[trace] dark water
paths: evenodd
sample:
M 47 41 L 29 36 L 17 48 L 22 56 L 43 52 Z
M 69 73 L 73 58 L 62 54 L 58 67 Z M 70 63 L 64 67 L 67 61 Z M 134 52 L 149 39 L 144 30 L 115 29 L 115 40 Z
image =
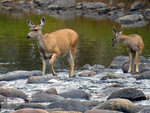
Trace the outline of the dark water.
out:
M 27 41 L 26 36 L 28 32 L 28 27 L 26 24 L 26 20 L 29 19 L 34 22 L 32 23 L 38 24 L 41 18 L 44 16 L 46 17 L 46 25 L 44 25 L 43 29 L 43 33 L 50 32 L 52 32 L 59 29 L 66 28 L 70 28 L 74 30 L 78 33 L 79 37 L 79 41 L 78 46 L 75 63 L 75 67 L 76 69 L 80 69 L 83 65 L 88 63 L 92 65 L 97 64 L 101 64 L 105 66 L 106 67 L 108 67 L 115 56 L 122 55 L 128 55 L 127 51 L 126 53 L 126 48 L 120 45 L 115 48 L 112 48 L 112 41 L 111 43 L 112 35 L 112 26 L 114 26 L 119 30 L 120 25 L 108 19 L 101 19 L 101 20 L 84 17 L 79 16 L 72 19 L 66 20 L 55 18 L 48 16 L 43 15 L 25 14 L 5 14 L 1 12 L 0 13 L 0 73 L 5 73 L 10 71 L 19 70 L 41 70 L 41 65 L 42 65 L 40 57 L 35 40 L 28 40 Z M 124 28 L 124 33 L 127 34 L 135 33 L 141 35 L 143 38 L 145 45 L 145 47 L 142 55 L 148 58 L 150 58 L 150 25 L 140 28 Z M 56 64 L 54 65 L 55 69 L 68 69 L 69 67 L 68 63 L 65 57 L 63 57 L 54 63 Z M 50 68 L 48 64 L 48 68 L 46 73 L 50 73 Z

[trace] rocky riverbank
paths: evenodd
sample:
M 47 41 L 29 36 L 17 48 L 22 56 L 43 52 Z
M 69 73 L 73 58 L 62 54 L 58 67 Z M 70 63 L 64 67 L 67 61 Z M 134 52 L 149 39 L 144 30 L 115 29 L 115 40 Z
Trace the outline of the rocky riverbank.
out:
M 133 3 L 129 6 L 127 6 L 123 3 L 113 4 L 108 4 L 100 2 L 80 2 L 78 3 L 74 0 L 32 0 L 34 1 L 28 0 L 1 0 L 1 7 L 2 11 L 9 11 L 13 12 L 13 10 L 21 10 L 26 12 L 30 12 L 31 10 L 33 13 L 40 14 L 44 14 L 52 16 L 57 17 L 68 19 L 72 18 L 78 15 L 82 15 L 98 19 L 106 18 L 110 18 L 110 19 L 115 21 L 125 26 L 130 27 L 137 27 L 144 26 L 148 24 L 149 24 L 150 16 L 150 7 L 149 2 L 137 1 Z
M 139 65 L 140 69 L 140 73 L 137 75 L 133 75 L 129 73 L 125 73 L 128 67 L 128 57 L 124 56 L 117 56 L 112 62 L 108 68 L 106 68 L 102 65 L 97 64 L 93 66 L 88 64 L 84 65 L 80 71 L 75 71 L 74 78 L 68 78 L 68 72 L 60 72 L 57 77 L 52 77 L 52 75 L 48 74 L 43 77 L 41 76 L 42 72 L 37 70 L 33 71 L 22 71 L 24 70 L 10 72 L 5 74 L 0 74 L 0 93 L 1 113 L 9 113 L 10 111 L 19 110 L 14 113 L 20 113 L 24 111 L 32 111 L 36 112 L 36 110 L 42 113 L 77 113 L 124 113 L 122 112 L 131 113 L 144 113 L 150 110 L 149 98 L 150 94 L 150 88 L 149 82 L 150 76 L 150 61 L 144 57 L 142 57 Z

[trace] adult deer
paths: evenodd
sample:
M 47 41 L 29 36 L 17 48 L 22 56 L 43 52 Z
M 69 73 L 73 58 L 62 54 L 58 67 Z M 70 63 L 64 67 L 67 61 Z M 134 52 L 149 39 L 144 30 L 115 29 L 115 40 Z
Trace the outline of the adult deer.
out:
M 70 70 L 69 77 L 71 78 L 73 76 L 74 70 L 74 61 L 76 49 L 78 40 L 78 36 L 76 32 L 70 29 L 64 29 L 58 30 L 54 32 L 50 33 L 42 34 L 42 28 L 45 23 L 45 18 L 43 17 L 40 22 L 41 23 L 37 25 L 31 24 L 33 23 L 29 20 L 27 20 L 27 23 L 30 28 L 30 30 L 27 36 L 27 39 L 33 38 L 37 41 L 38 47 L 39 50 L 42 58 L 42 76 L 44 76 L 46 68 L 46 59 L 50 59 L 49 61 L 51 68 L 51 69 L 53 76 L 56 76 L 56 74 L 53 67 L 53 63 L 57 57 L 61 56 L 69 52 L 70 56 Z
M 140 56 L 143 50 L 144 46 L 143 40 L 142 40 L 141 36 L 137 35 L 138 34 L 134 34 L 126 35 L 122 34 L 123 30 L 123 27 L 120 28 L 122 29 L 118 32 L 117 33 L 115 27 L 113 27 L 113 29 L 114 35 L 112 40 L 113 42 L 112 46 L 114 47 L 118 44 L 116 43 L 121 43 L 126 46 L 129 53 L 129 65 L 128 72 L 131 73 L 129 72 L 134 73 L 139 73 L 139 69 L 138 65 L 140 60 Z

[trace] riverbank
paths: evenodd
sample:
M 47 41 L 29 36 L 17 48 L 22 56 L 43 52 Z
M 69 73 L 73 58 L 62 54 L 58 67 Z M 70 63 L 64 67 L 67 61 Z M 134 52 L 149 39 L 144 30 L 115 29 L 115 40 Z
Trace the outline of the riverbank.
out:
M 75 111 L 72 113 L 85 113 L 83 112 L 89 113 L 98 111 L 104 113 L 120 113 L 124 112 L 133 113 L 144 113 L 149 110 L 149 106 L 150 106 L 149 102 L 150 90 L 149 80 L 150 70 L 150 61 L 145 58 L 146 57 L 142 57 L 139 65 L 140 69 L 140 74 L 134 75 L 129 73 L 125 73 L 128 63 L 128 56 L 117 56 L 112 62 L 108 68 L 106 68 L 102 65 L 97 64 L 93 66 L 87 64 L 82 67 L 82 70 L 75 70 L 75 74 L 73 78 L 68 78 L 68 72 L 64 71 L 59 72 L 57 77 L 52 77 L 52 75 L 48 74 L 43 77 L 41 76 L 42 72 L 37 70 L 33 71 L 24 71 L 22 70 L 10 72 L 5 74 L 1 74 L 0 79 L 0 86 L 1 86 L 0 90 L 1 112 L 3 113 L 5 110 L 5 113 L 12 111 L 16 109 L 29 108 L 35 108 L 42 109 L 51 113 L 60 112 L 58 113 L 63 113 L 63 111 L 67 111 L 64 113 L 71 113 L 68 111 Z
M 145 25 L 149 24 L 150 16 L 150 6 L 148 1 L 137 1 L 133 3 L 132 2 L 130 6 L 126 6 L 126 4 L 122 2 L 120 3 L 114 4 L 113 2 L 111 3 L 95 2 L 78 2 L 78 3 L 74 0 L 54 0 L 56 1 L 50 0 L 38 0 L 32 1 L 28 0 L 24 1 L 16 0 L 18 1 L 12 0 L 2 0 L 1 3 L 1 7 L 2 11 L 13 12 L 13 10 L 19 10 L 27 12 L 32 12 L 38 14 L 44 14 L 60 18 L 68 19 L 73 18 L 76 16 L 80 15 L 91 17 L 97 19 L 108 18 L 117 22 L 127 27 L 136 27 L 147 26 Z

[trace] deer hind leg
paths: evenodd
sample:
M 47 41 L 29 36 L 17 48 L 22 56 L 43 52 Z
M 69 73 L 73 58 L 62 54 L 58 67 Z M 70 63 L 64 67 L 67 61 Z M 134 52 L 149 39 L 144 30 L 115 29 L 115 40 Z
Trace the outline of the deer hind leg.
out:
M 42 76 L 46 75 L 45 74 L 46 66 L 46 62 L 44 58 L 42 58 Z
M 133 75 L 135 72 L 135 52 L 132 52 L 132 71 L 131 71 Z
M 135 57 L 135 63 L 136 71 L 135 69 L 136 73 L 139 73 L 139 67 L 138 66 L 140 58 L 139 52 L 137 50 Z
M 54 62 L 58 55 L 54 53 L 51 58 L 49 62 L 51 67 L 51 69 L 53 76 L 57 76 L 55 70 L 54 72 L 53 63 Z
M 129 64 L 128 73 L 132 72 L 131 71 L 132 59 L 132 54 L 129 50 Z
M 71 64 L 70 69 L 69 78 L 72 78 L 74 71 L 74 62 L 75 56 L 76 48 L 72 48 L 70 52 L 69 50 L 70 56 L 70 66 Z

